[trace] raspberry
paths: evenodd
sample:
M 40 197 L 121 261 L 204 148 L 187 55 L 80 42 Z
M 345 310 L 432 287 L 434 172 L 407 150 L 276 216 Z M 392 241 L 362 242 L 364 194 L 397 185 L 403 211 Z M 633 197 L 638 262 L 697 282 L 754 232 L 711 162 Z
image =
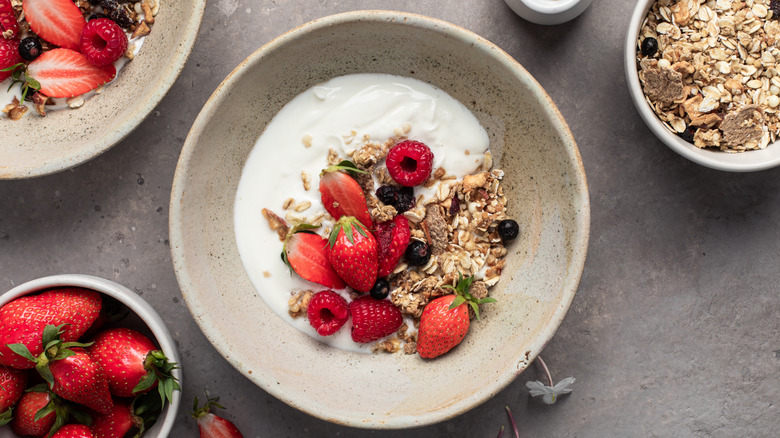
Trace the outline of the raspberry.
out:
M 390 149 L 386 158 L 386 163 L 389 174 L 395 181 L 403 186 L 412 187 L 420 184 L 427 180 L 431 173 L 433 165 L 433 154 L 430 149 L 424 144 L 420 142 L 407 140 L 397 144 Z
M 346 322 L 349 318 L 349 309 L 346 300 L 336 293 L 329 290 L 316 293 L 312 298 L 307 309 L 307 315 L 310 323 L 320 336 L 327 336 L 336 333 Z
M 360 343 L 368 343 L 389 335 L 393 333 L 399 329 L 403 322 L 403 318 L 399 309 L 393 305 L 390 301 L 384 300 L 378 300 L 366 295 L 352 302 L 349 306 L 353 321 L 352 337 L 353 341 Z
M 127 49 L 128 43 L 127 37 L 123 30 L 112 20 L 105 18 L 97 18 L 89 21 L 84 27 L 81 35 L 80 44 L 81 51 L 86 57 L 89 62 L 97 66 L 104 66 L 112 63 L 122 57 Z

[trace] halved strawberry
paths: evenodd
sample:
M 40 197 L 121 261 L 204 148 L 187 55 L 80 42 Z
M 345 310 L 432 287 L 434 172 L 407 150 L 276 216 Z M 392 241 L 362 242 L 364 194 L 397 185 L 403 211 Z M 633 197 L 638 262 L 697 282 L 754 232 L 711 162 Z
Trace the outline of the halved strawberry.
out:
M 20 63 L 22 60 L 18 53 L 19 40 L 11 39 L 7 40 L 1 37 L 0 38 L 0 70 L 6 69 Z M 0 71 L 0 81 L 4 80 L 12 75 L 13 71 Z
M 311 232 L 306 232 L 314 227 L 308 225 L 299 225 L 293 229 L 286 239 L 282 255 L 283 260 L 300 276 L 306 280 L 335 289 L 342 289 L 346 287 L 345 283 L 338 275 L 328 260 L 328 241 L 320 236 Z
M 38 36 L 51 43 L 64 48 L 79 50 L 81 34 L 86 21 L 73 1 L 69 0 L 23 0 L 23 10 L 30 27 Z
M 7 31 L 11 31 L 10 37 L 12 38 L 17 36 L 18 32 L 18 23 L 10 0 L 0 0 L 0 32 L 4 36 Z
M 337 220 L 343 216 L 353 216 L 368 229 L 373 229 L 373 223 L 367 208 L 365 196 L 358 182 L 345 172 L 364 172 L 356 168 L 354 164 L 348 161 L 344 161 L 338 165 L 329 167 L 321 171 L 319 188 L 323 205 L 330 215 Z
M 44 53 L 28 65 L 27 75 L 40 83 L 41 87 L 39 91 L 43 94 L 50 97 L 71 97 L 86 93 L 112 80 L 116 74 L 116 68 L 111 64 L 104 66 L 96 66 L 90 63 L 83 54 L 69 49 L 58 48 Z
M 379 263 L 378 274 L 379 277 L 384 277 L 392 273 L 401 257 L 403 256 L 410 241 L 411 235 L 408 219 L 402 215 L 397 215 L 393 220 L 380 223 L 376 225 L 376 229 L 373 233 L 377 241 L 378 247 L 378 259 Z

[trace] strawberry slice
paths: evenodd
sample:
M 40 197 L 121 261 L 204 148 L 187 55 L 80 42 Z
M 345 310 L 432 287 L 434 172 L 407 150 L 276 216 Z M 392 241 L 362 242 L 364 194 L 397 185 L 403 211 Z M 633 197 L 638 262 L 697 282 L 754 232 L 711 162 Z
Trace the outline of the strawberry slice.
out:
M 328 241 L 320 236 L 304 230 L 314 228 L 310 226 L 300 226 L 293 229 L 287 239 L 283 250 L 282 257 L 289 266 L 300 276 L 306 280 L 334 289 L 342 289 L 346 287 L 345 283 L 338 275 L 329 262 L 327 252 Z
M 85 56 L 78 52 L 68 49 L 59 48 L 44 53 L 28 65 L 27 75 L 40 83 L 41 87 L 40 92 L 50 97 L 71 97 L 83 94 L 98 87 L 112 80 L 116 74 L 116 68 L 111 64 L 104 66 L 95 66 L 89 62 Z
M 345 172 L 364 172 L 356 168 L 354 164 L 348 161 L 344 161 L 338 165 L 329 167 L 321 171 L 319 188 L 323 205 L 330 215 L 337 220 L 344 216 L 353 216 L 368 229 L 373 229 L 373 223 L 367 208 L 365 196 L 358 182 Z
M 11 39 L 7 40 L 1 37 L 0 38 L 0 70 L 6 69 L 22 62 L 22 60 L 18 53 L 19 40 Z M 0 71 L 0 81 L 4 80 L 12 75 L 13 71 Z
M 10 0 L 0 0 L 0 33 L 2 33 L 4 38 L 6 36 L 6 32 L 10 31 L 10 38 L 16 37 L 18 33 L 18 23 Z
M 373 233 L 377 241 L 379 265 L 378 276 L 384 277 L 392 273 L 401 257 L 403 256 L 410 241 L 411 235 L 408 219 L 402 215 L 397 215 L 393 220 L 380 223 L 376 225 L 376 229 Z
M 38 36 L 51 43 L 64 48 L 79 50 L 81 33 L 86 22 L 79 9 L 71 0 L 23 0 L 23 10 L 30 27 Z

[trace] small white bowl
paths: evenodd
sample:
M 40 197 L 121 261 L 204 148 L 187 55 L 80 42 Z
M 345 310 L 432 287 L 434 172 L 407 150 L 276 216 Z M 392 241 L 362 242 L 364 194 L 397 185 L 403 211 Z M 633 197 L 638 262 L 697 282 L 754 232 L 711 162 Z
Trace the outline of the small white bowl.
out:
M 0 307 L 17 298 L 29 294 L 53 288 L 71 286 L 90 289 L 114 298 L 129 308 L 141 321 L 136 321 L 139 325 L 144 324 L 153 335 L 158 345 L 170 361 L 180 363 L 180 358 L 173 338 L 160 316 L 146 301 L 129 289 L 112 281 L 97 277 L 79 274 L 62 274 L 35 279 L 19 285 L 0 295 Z M 168 436 L 173 426 L 181 401 L 181 391 L 174 391 L 171 402 L 165 406 L 156 423 L 144 433 L 144 438 L 164 438 Z M 9 427 L 0 428 L 0 438 L 15 438 Z M 133 329 L 138 329 L 143 332 L 143 327 L 137 327 L 133 326 L 132 314 L 123 323 Z M 171 372 L 182 384 L 182 374 L 180 369 L 176 369 Z
M 780 144 L 773 143 L 763 150 L 753 150 L 740 153 L 730 153 L 711 148 L 701 149 L 682 139 L 668 129 L 660 120 L 647 102 L 639 79 L 636 60 L 637 46 L 637 39 L 646 15 L 655 0 L 640 0 L 637 4 L 631 17 L 625 43 L 624 58 L 626 79 L 631 97 L 641 117 L 655 135 L 671 149 L 686 158 L 703 166 L 719 170 L 735 172 L 748 172 L 768 169 L 780 165 Z
M 504 0 L 507 5 L 518 15 L 523 18 L 534 23 L 542 25 L 555 25 L 567 22 L 577 17 L 591 4 L 592 0 Z

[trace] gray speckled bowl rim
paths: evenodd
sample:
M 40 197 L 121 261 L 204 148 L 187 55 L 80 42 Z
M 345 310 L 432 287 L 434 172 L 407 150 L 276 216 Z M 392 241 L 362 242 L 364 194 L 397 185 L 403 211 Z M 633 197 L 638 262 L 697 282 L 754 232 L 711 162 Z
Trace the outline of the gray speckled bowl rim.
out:
M 748 151 L 740 153 L 730 153 L 712 149 L 700 149 L 676 136 L 663 124 L 647 102 L 639 80 L 636 60 L 637 44 L 637 39 L 646 15 L 652 5 L 657 0 L 639 0 L 636 5 L 630 19 L 624 47 L 624 64 L 626 81 L 630 96 L 642 119 L 654 134 L 667 146 L 680 155 L 700 165 L 718 170 L 734 172 L 749 172 L 765 170 L 780 165 L 780 141 L 772 142 L 766 149 Z
M 444 21 L 413 13 L 379 10 L 361 10 L 335 14 L 311 21 L 289 31 L 267 43 L 238 65 L 217 88 L 205 104 L 192 126 L 181 152 L 173 183 L 170 205 L 170 230 L 171 252 L 177 279 L 188 307 L 193 316 L 208 313 L 197 308 L 197 304 L 188 299 L 188 290 L 195 287 L 186 268 L 187 255 L 182 252 L 183 230 L 178 226 L 182 222 L 181 207 L 187 188 L 187 171 L 198 141 L 214 112 L 230 94 L 232 88 L 245 72 L 272 52 L 310 31 L 352 22 L 394 22 L 438 32 L 469 44 L 505 65 L 533 89 L 533 93 L 551 119 L 551 123 L 563 133 L 562 151 L 576 170 L 571 183 L 578 189 L 572 202 L 578 206 L 577 226 L 571 246 L 572 257 L 570 265 L 571 281 L 564 283 L 562 297 L 545 326 L 528 344 L 530 349 L 512 371 L 486 383 L 482 390 L 436 411 L 430 411 L 412 419 L 406 417 L 386 419 L 380 422 L 368 421 L 364 418 L 335 415 L 328 412 L 328 406 L 292 399 L 271 379 L 264 379 L 264 373 L 247 373 L 247 365 L 236 360 L 222 340 L 202 318 L 194 318 L 205 336 L 229 363 L 251 381 L 276 398 L 297 409 L 324 420 L 356 428 L 385 429 L 400 429 L 434 424 L 464 413 L 490 399 L 512 382 L 542 350 L 560 326 L 574 298 L 584 266 L 589 241 L 590 211 L 588 188 L 582 160 L 571 132 L 562 115 L 540 84 L 513 58 L 489 41 L 466 29 Z
M 179 76 L 190 55 L 195 44 L 205 10 L 207 0 L 192 0 L 194 12 L 194 18 L 182 33 L 178 51 L 173 53 L 169 63 L 166 63 L 165 75 L 160 76 L 151 92 L 134 101 L 135 110 L 113 130 L 111 134 L 88 144 L 82 149 L 61 157 L 57 160 L 49 162 L 39 167 L 19 166 L 15 168 L 8 168 L 0 171 L 0 180 L 27 179 L 57 173 L 75 167 L 96 157 L 105 152 L 128 136 L 144 120 L 166 95 Z
M 172 362 L 181 363 L 175 340 L 160 316 L 150 304 L 130 289 L 113 281 L 99 277 L 81 274 L 59 274 L 37 278 L 18 285 L 0 295 L 0 307 L 18 297 L 52 288 L 70 286 L 90 289 L 112 297 L 123 303 L 140 318 L 154 335 L 159 346 L 165 354 Z M 181 391 L 173 391 L 171 403 L 166 405 L 165 411 L 147 433 L 156 429 L 156 438 L 167 438 L 176 420 L 182 397 Z M 181 385 L 183 375 L 181 369 L 177 368 L 171 371 Z

